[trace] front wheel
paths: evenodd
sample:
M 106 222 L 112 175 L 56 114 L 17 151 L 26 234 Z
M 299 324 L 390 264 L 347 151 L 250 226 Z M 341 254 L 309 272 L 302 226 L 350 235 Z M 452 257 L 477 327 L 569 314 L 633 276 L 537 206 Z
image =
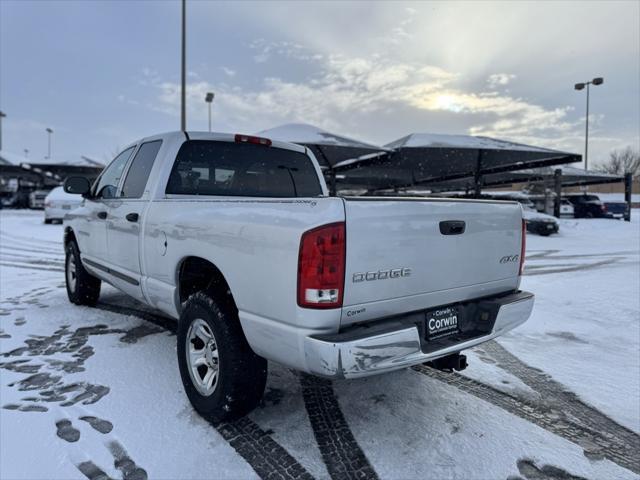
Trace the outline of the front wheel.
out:
M 236 419 L 248 413 L 257 406 L 263 395 L 267 377 L 267 361 L 253 352 L 244 335 L 237 316 L 228 305 L 216 301 L 200 291 L 190 296 L 185 304 L 179 321 L 177 337 L 177 347 L 178 361 L 181 377 L 185 391 L 194 408 L 205 418 L 214 422 Z
M 96 304 L 99 297 L 101 285 L 101 281 L 89 273 L 84 267 L 81 262 L 79 249 L 75 241 L 70 241 L 65 248 L 65 273 L 66 287 L 69 300 L 74 304 L 92 306 Z

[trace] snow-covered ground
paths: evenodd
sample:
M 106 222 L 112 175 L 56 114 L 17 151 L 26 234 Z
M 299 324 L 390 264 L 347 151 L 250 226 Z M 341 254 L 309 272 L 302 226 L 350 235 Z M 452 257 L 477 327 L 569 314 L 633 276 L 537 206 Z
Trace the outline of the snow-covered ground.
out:
M 61 225 L 43 225 L 41 212 L 0 210 L 0 479 L 42 479 L 122 478 L 126 479 L 273 478 L 408 478 L 513 479 L 639 478 L 640 459 L 640 212 L 634 210 L 632 224 L 614 220 L 561 220 L 560 234 L 549 237 L 528 236 L 527 274 L 521 288 L 537 293 L 536 306 L 529 322 L 503 338 L 468 352 L 470 367 L 461 374 L 447 374 L 422 367 L 355 381 L 327 382 L 272 365 L 264 403 L 243 422 L 213 426 L 194 413 L 181 389 L 172 323 L 106 286 L 97 309 L 72 306 L 67 301 L 62 270 Z

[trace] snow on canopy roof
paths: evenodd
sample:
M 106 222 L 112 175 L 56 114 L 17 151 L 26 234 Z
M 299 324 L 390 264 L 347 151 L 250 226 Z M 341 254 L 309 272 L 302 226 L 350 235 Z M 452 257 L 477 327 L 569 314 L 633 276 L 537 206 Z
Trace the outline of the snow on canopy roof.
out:
M 21 164 L 38 165 L 46 165 L 86 167 L 104 167 L 104 163 L 82 156 L 77 159 L 70 159 L 60 160 L 55 158 L 51 159 L 41 159 L 31 158 L 4 150 L 0 151 L 0 165 L 5 165 L 20 166 Z
M 447 148 L 470 149 L 501 150 L 529 151 L 546 152 L 556 152 L 555 150 L 539 147 L 526 145 L 508 141 L 495 139 L 489 137 L 464 135 L 420 133 L 413 133 L 385 145 L 385 147 L 390 149 L 405 148 Z
M 382 147 L 331 133 L 313 125 L 300 123 L 291 123 L 258 132 L 257 135 L 266 137 L 272 140 L 301 144 L 311 144 L 331 146 L 348 147 L 376 150 L 383 150 Z

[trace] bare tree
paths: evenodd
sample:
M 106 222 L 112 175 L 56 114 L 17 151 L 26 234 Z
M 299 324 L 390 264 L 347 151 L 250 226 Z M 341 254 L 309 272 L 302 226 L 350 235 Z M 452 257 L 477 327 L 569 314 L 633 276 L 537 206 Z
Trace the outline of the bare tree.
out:
M 597 170 L 604 172 L 619 175 L 630 173 L 634 176 L 640 175 L 640 152 L 629 146 L 627 148 L 614 150 L 610 154 L 608 162 L 598 165 Z

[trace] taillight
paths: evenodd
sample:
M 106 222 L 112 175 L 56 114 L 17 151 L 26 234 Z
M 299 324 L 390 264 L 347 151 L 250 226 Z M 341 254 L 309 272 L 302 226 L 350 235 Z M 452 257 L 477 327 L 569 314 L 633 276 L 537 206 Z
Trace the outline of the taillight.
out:
M 525 262 L 526 246 L 526 222 L 524 219 L 522 220 L 521 247 L 519 274 L 520 276 L 523 275 Z
M 262 137 L 252 136 L 248 135 L 236 134 L 235 137 L 235 143 L 249 143 L 259 145 L 267 146 L 271 146 L 272 143 L 270 139 Z
M 342 306 L 344 290 L 344 283 L 346 248 L 346 234 L 344 221 L 323 226 L 307 231 L 302 235 L 299 252 L 297 298 L 298 306 L 308 308 L 336 308 Z

